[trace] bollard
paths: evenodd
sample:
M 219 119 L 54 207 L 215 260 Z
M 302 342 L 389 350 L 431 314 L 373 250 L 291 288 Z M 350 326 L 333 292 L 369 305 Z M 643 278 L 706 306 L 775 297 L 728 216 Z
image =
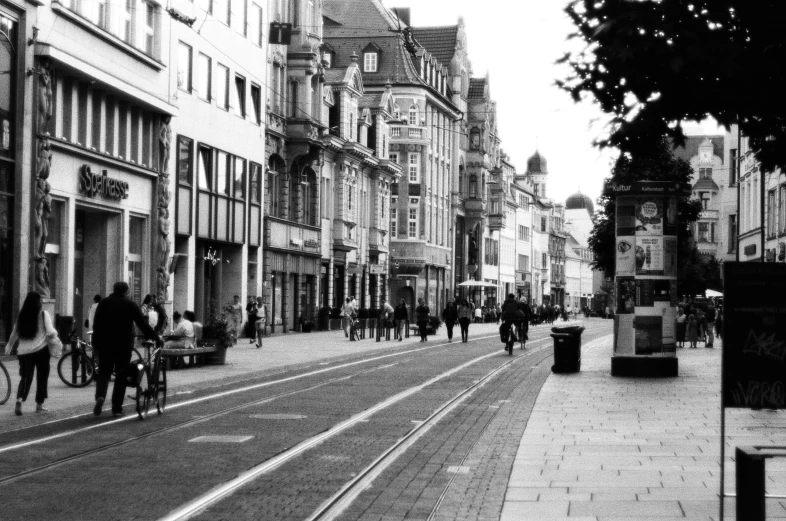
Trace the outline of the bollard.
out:
M 765 495 L 765 457 L 754 447 L 736 447 L 736 508 L 738 521 L 743 516 L 746 521 L 764 521 L 766 516 Z
M 410 336 L 410 324 L 408 319 L 407 318 L 405 325 L 405 338 L 409 338 Z

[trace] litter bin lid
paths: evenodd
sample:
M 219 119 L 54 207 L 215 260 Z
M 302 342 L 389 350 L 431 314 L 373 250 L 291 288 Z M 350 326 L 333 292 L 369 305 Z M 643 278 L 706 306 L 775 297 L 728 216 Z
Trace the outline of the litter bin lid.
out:
M 575 335 L 581 334 L 585 330 L 584 326 L 578 325 L 572 325 L 570 326 L 561 326 L 563 327 L 557 326 L 552 328 L 551 331 L 554 333 L 563 333 Z

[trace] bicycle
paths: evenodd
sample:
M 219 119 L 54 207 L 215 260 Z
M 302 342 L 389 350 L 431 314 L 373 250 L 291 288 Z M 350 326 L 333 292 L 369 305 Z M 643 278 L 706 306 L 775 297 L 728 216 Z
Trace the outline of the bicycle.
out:
M 78 388 L 84 387 L 90 384 L 94 380 L 98 370 L 98 357 L 90 342 L 83 341 L 77 336 L 74 330 L 70 335 L 71 344 L 76 347 L 62 355 L 58 362 L 57 369 L 58 375 L 63 382 L 69 387 Z M 70 367 L 66 361 L 71 361 Z
M 511 357 L 513 354 L 513 347 L 516 341 L 516 337 L 514 329 L 517 329 L 514 323 L 505 321 L 505 325 L 508 325 L 505 339 L 505 349 Z
M 158 415 L 163 415 L 166 405 L 167 389 L 166 365 L 162 354 L 163 345 L 158 346 L 151 340 L 147 340 L 142 343 L 145 350 L 145 356 L 140 355 L 138 351 L 134 350 L 139 357 L 136 362 L 137 371 L 135 400 L 136 404 L 136 411 L 141 421 L 148 417 L 151 402 L 155 402 Z
M 517 329 L 518 329 L 519 333 L 518 335 L 520 344 L 520 349 L 523 350 L 525 349 L 525 345 L 527 338 L 528 340 L 527 330 L 524 326 L 525 322 L 523 321 L 522 321 Z
M 11 381 L 10 376 L 7 369 L 0 359 L 0 405 L 4 404 L 9 400 L 11 393 Z

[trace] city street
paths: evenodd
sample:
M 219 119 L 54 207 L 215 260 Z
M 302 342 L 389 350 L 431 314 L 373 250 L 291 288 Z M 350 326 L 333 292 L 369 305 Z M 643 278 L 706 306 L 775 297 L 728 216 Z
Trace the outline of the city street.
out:
M 45 415 L 30 413 L 15 421 L 7 404 L 0 438 L 0 486 L 4 500 L 3 519 L 261 519 L 309 519 L 333 518 L 344 510 L 344 519 L 425 518 L 445 507 L 446 492 L 456 493 L 454 477 L 466 472 L 468 455 L 482 449 L 484 471 L 465 484 L 461 494 L 469 494 L 498 515 L 518 445 L 534 402 L 551 368 L 552 343 L 547 326 L 534 327 L 527 349 L 509 356 L 501 348 L 495 324 L 472 325 L 470 343 L 446 342 L 444 330 L 425 345 L 412 336 L 404 342 L 346 341 L 340 332 L 270 338 L 262 351 L 241 345 L 229 354 L 230 366 L 170 371 L 171 398 L 164 415 L 139 421 L 128 403 L 124 419 L 91 416 L 89 390 L 65 389 L 52 380 L 53 410 L 57 392 L 81 394 L 82 404 Z M 295 349 L 320 361 L 273 369 L 265 367 L 265 348 L 276 359 L 280 348 Z M 244 367 L 250 372 L 200 384 L 193 376 L 230 370 L 234 354 L 255 356 L 255 367 Z M 587 343 L 609 333 L 611 323 L 594 319 L 583 336 Z M 320 358 L 321 341 L 356 349 L 339 357 Z

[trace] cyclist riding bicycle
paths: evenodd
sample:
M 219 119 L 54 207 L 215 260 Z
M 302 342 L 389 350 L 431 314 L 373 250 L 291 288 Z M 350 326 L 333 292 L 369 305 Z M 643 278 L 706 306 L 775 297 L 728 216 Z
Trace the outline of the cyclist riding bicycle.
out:
M 525 318 L 525 314 L 519 309 L 519 304 L 516 300 L 515 295 L 511 293 L 507 297 L 502 306 L 501 318 L 503 323 L 501 327 L 506 331 L 512 326 L 515 326 L 517 332 L 521 321 Z

